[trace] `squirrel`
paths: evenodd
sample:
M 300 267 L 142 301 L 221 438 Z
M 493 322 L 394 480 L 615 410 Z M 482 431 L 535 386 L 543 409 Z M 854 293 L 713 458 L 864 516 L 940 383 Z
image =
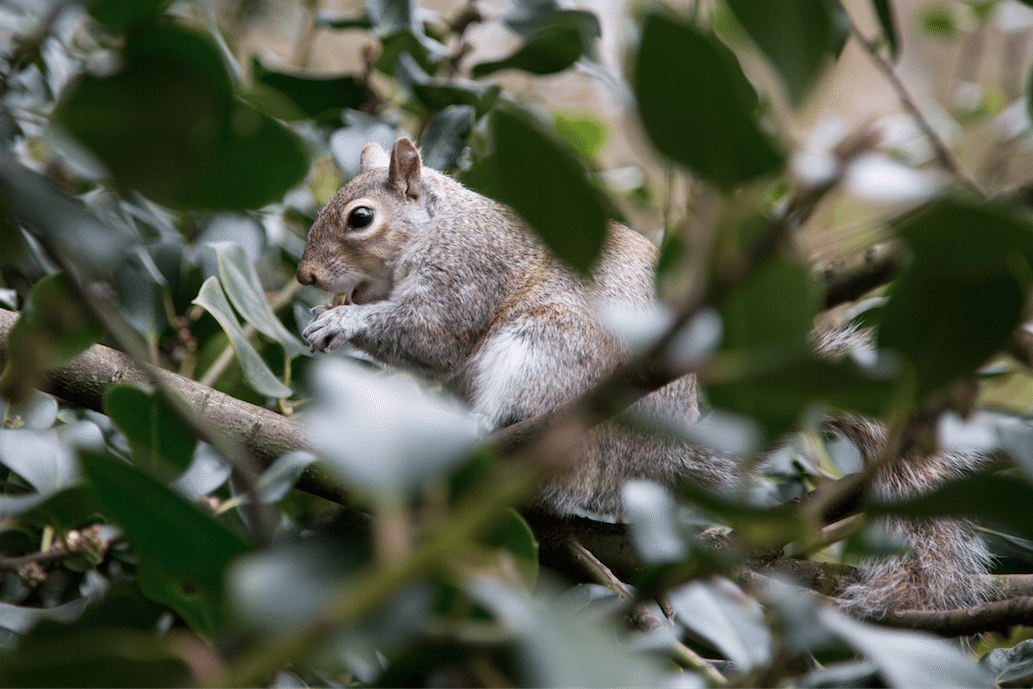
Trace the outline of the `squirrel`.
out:
M 423 166 L 419 151 L 409 138 L 398 138 L 389 155 L 377 143 L 362 150 L 360 172 L 323 207 L 310 231 L 296 275 L 301 284 L 348 296 L 351 304 L 317 306 L 303 334 L 314 352 L 351 344 L 383 363 L 404 369 L 443 385 L 492 430 L 548 412 L 587 391 L 629 357 L 628 344 L 599 321 L 598 309 L 606 304 L 645 310 L 654 303 L 654 274 L 658 251 L 644 236 L 619 223 L 611 223 L 603 249 L 589 277 L 578 275 L 555 258 L 509 207 L 470 190 L 447 175 Z M 622 486 L 631 479 L 645 479 L 669 486 L 687 478 L 719 491 L 740 485 L 744 463 L 737 457 L 606 422 L 589 432 L 572 464 L 549 478 L 532 499 L 534 507 L 560 515 L 583 514 L 620 519 Z M 987 593 L 974 576 L 986 572 L 990 556 L 967 524 L 946 520 L 924 523 L 897 520 L 887 525 L 912 548 L 907 554 L 864 564 L 856 581 L 841 591 L 841 604 L 859 616 L 878 616 L 894 609 L 950 609 L 982 602 Z M 927 490 L 944 479 L 975 467 L 978 461 L 940 455 L 919 464 L 903 463 L 883 469 L 875 481 L 877 493 L 897 496 Z M 689 374 L 641 398 L 629 410 L 645 419 L 699 422 L 695 377 Z M 829 420 L 828 428 L 854 442 L 868 460 L 875 458 L 886 439 L 880 426 L 865 419 L 844 415 Z

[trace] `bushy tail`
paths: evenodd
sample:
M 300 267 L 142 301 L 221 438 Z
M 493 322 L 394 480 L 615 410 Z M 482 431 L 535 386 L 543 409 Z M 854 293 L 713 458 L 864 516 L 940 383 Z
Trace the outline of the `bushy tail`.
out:
M 907 545 L 908 551 L 900 555 L 872 558 L 862 563 L 857 578 L 838 593 L 843 606 L 856 615 L 863 617 L 878 617 L 894 610 L 945 610 L 967 607 L 986 602 L 991 593 L 986 577 L 992 558 L 981 538 L 976 534 L 970 521 L 958 519 L 920 520 L 895 517 L 884 519 L 881 524 L 889 534 Z M 948 481 L 979 469 L 988 459 L 980 454 L 946 451 L 927 456 L 911 453 L 880 469 L 873 478 L 870 488 L 872 496 L 885 499 L 908 498 L 928 492 Z M 828 419 L 826 427 L 848 438 L 859 448 L 866 462 L 875 461 L 885 444 L 885 430 L 878 424 L 860 417 L 845 415 Z

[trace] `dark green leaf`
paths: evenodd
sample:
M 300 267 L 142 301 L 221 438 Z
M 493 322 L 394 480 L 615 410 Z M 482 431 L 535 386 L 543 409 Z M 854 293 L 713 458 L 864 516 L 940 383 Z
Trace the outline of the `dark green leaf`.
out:
M 491 198 L 501 199 L 504 193 L 500 181 L 496 157 L 493 152 L 479 159 L 469 168 L 459 175 L 460 181 L 469 188 Z
M 123 257 L 127 250 L 139 244 L 139 239 L 131 236 L 121 227 L 105 225 L 93 214 L 85 210 L 81 202 L 58 190 L 50 180 L 18 163 L 12 155 L 0 154 L 0 196 L 4 209 L 44 241 L 44 245 L 55 246 L 75 260 L 78 267 L 91 273 L 107 272 Z M 4 238 L 5 242 L 21 241 L 19 235 Z
M 1030 259 L 1033 255 L 1033 232 L 1026 223 L 992 206 L 943 201 L 915 214 L 898 225 L 897 230 L 913 252 L 913 262 L 890 288 L 890 298 L 883 310 L 878 336 L 878 346 L 897 350 L 915 367 L 915 396 L 920 400 L 961 375 L 969 374 L 1002 348 L 1020 322 L 1031 276 Z
M 162 481 L 166 482 L 174 478 L 189 466 L 196 442 L 189 428 L 180 421 L 177 415 L 161 396 L 131 385 L 117 385 L 106 391 L 103 400 L 103 410 L 115 423 L 129 441 L 133 449 L 133 461 L 136 466 Z
M 430 77 L 422 66 L 410 54 L 403 54 L 398 59 L 395 74 L 396 80 L 410 91 L 431 111 L 439 111 L 452 105 L 469 105 L 475 107 L 475 118 L 480 118 L 495 106 L 501 92 L 500 85 L 471 80 L 453 79 L 449 80 Z
M 157 687 L 180 686 L 188 680 L 189 674 L 184 662 L 169 646 L 168 642 L 153 631 L 116 627 L 69 628 L 53 623 L 44 623 L 33 633 L 0 655 L 0 684 L 9 687 L 37 686 L 42 687 Z
M 23 513 L 20 518 L 26 523 L 53 527 L 58 530 L 78 529 L 97 522 L 101 515 L 101 510 L 91 485 L 81 484 L 65 488 L 50 495 Z M 0 507 L 0 513 L 4 512 Z
M 711 401 L 715 406 L 747 416 L 761 423 L 769 438 L 778 437 L 798 424 L 802 416 L 811 411 L 816 403 L 824 403 L 833 408 L 875 416 L 889 412 L 890 396 L 896 386 L 895 380 L 877 377 L 849 362 L 834 363 L 812 359 L 797 360 L 790 359 L 780 364 L 775 364 L 773 370 L 745 370 L 741 378 L 733 381 L 711 384 L 707 388 Z
M 969 518 L 998 526 L 1009 533 L 1028 539 L 1033 538 L 1033 526 L 1028 518 L 1028 508 L 1033 502 L 1033 488 L 1027 480 L 1010 475 L 979 474 L 968 476 L 946 484 L 927 494 L 907 500 L 872 502 L 866 510 L 870 514 L 891 514 L 922 518 L 948 517 Z
M 475 120 L 475 112 L 473 107 L 468 105 L 451 105 L 440 111 L 429 123 L 421 143 L 421 148 L 424 165 L 442 171 L 446 170 L 456 165 L 465 146 Z
M 335 29 L 369 29 L 373 26 L 369 15 L 365 12 L 342 13 L 327 11 L 322 11 L 317 14 L 317 25 L 324 27 Z
M 82 458 L 83 471 L 94 487 L 98 499 L 116 522 L 125 530 L 126 536 L 138 549 L 170 569 L 202 584 L 218 584 L 227 562 L 251 548 L 248 543 L 193 504 L 187 502 L 173 491 L 130 465 L 114 457 L 85 452 Z
M 660 14 L 650 14 L 646 20 L 634 72 L 635 89 L 642 121 L 649 136 L 659 150 L 725 190 L 729 190 L 760 176 L 777 171 L 784 162 L 782 154 L 758 126 L 756 118 L 756 94 L 744 76 L 733 54 L 713 36 L 704 34 L 689 24 Z
M 278 199 L 307 172 L 307 158 L 298 138 L 265 115 L 237 100 L 217 47 L 206 37 L 171 25 L 145 27 L 130 33 L 123 53 L 123 70 L 109 77 L 85 76 L 73 85 L 53 117 L 104 161 L 120 186 L 134 188 L 167 205 L 206 208 L 253 208 Z
M 88 0 L 85 4 L 88 12 L 97 20 L 113 28 L 123 30 L 130 28 L 135 25 L 152 20 L 170 4 L 172 0 L 136 0 L 129 2 L 122 0 Z
M 173 607 L 205 635 L 212 631 L 213 621 L 218 615 L 223 573 L 229 562 L 251 548 L 245 540 L 154 479 L 116 458 L 87 452 L 82 455 L 83 471 L 91 482 L 106 513 L 122 526 L 128 539 L 139 550 L 141 561 L 141 583 L 150 595 Z
M 550 74 L 562 71 L 573 65 L 582 54 L 581 34 L 573 27 L 562 24 L 555 24 L 544 27 L 515 52 L 502 60 L 476 64 L 472 70 L 472 74 L 476 79 L 503 69 L 517 69 L 536 74 Z
M 778 258 L 773 258 L 762 265 L 730 293 L 719 306 L 724 325 L 723 350 L 773 345 L 794 349 L 804 344 L 812 328 L 813 320 L 820 304 L 820 292 L 811 271 L 803 266 Z
M 872 0 L 872 2 L 882 29 L 883 35 L 888 44 L 891 59 L 895 61 L 899 54 L 900 48 L 900 38 L 895 19 L 893 7 L 888 0 Z
M 784 81 L 792 102 L 797 105 L 801 103 L 831 59 L 838 55 L 848 34 L 848 21 L 838 0 L 728 0 L 728 5 L 756 43 L 771 61 Z
M 449 50 L 442 44 L 426 34 L 421 21 L 415 16 L 418 5 L 411 0 L 367 0 L 367 7 L 372 25 L 372 33 L 383 40 L 404 33 L 411 37 L 431 64 L 449 55 Z
M 508 551 L 515 560 L 524 582 L 529 588 L 533 588 L 538 577 L 539 561 L 539 544 L 532 529 L 520 513 L 512 509 L 506 509 L 501 512 L 499 517 L 480 539 L 483 544 Z
M 607 230 L 607 211 L 603 196 L 588 179 L 584 169 L 565 147 L 547 135 L 525 114 L 509 110 L 497 110 L 494 115 L 495 157 L 503 201 L 514 208 L 539 235 L 558 257 L 580 271 L 586 272 L 590 269 L 603 245 Z
M 515 0 L 503 19 L 505 25 L 523 38 L 528 38 L 536 32 L 548 19 L 552 15 L 560 11 L 556 0 Z
M 39 280 L 29 294 L 18 321 L 8 334 L 6 364 L 0 378 L 0 395 L 15 402 L 27 399 L 32 389 L 38 386 L 45 371 L 70 361 L 99 340 L 103 333 L 81 301 L 75 287 L 64 273 L 50 275 Z
M 299 107 L 305 116 L 313 119 L 320 123 L 339 121 L 342 109 L 360 109 L 366 100 L 366 88 L 353 76 L 330 77 L 299 71 L 291 72 L 271 69 L 256 58 L 252 62 L 252 77 L 255 81 L 278 90 L 290 97 Z
M 724 380 L 716 380 L 709 388 L 711 400 L 716 406 L 748 416 L 760 422 L 770 436 L 786 431 L 797 421 L 803 408 L 811 404 L 807 396 L 821 387 L 824 370 L 817 362 L 809 361 L 807 340 L 819 302 L 819 291 L 808 269 L 777 257 L 763 264 L 729 294 L 719 306 L 724 328 L 721 348 L 727 354 L 722 365 Z M 797 383 L 800 387 L 785 387 L 786 382 Z

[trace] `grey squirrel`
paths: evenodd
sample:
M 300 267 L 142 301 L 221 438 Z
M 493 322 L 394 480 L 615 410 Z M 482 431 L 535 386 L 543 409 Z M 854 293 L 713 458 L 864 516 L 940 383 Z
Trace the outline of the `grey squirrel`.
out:
M 298 282 L 350 297 L 350 305 L 315 307 L 314 317 L 303 333 L 314 351 L 334 349 L 349 343 L 379 360 L 443 384 L 493 429 L 547 412 L 585 392 L 628 357 L 628 344 L 601 324 L 596 310 L 604 304 L 644 310 L 653 304 L 656 248 L 641 235 L 615 222 L 590 278 L 580 277 L 557 260 L 509 208 L 468 189 L 450 177 L 423 166 L 419 151 L 408 138 L 399 138 L 389 155 L 375 143 L 362 149 L 361 171 L 323 207 L 309 234 L 297 275 Z M 559 514 L 586 513 L 618 517 L 621 512 L 621 487 L 631 479 L 644 478 L 667 486 L 686 477 L 721 491 L 741 480 L 741 462 L 735 457 L 605 423 L 590 432 L 572 466 L 547 481 L 534 498 L 537 507 Z M 986 571 L 988 556 L 982 543 L 964 524 L 942 521 L 916 525 L 897 521 L 888 526 L 914 548 L 909 554 L 868 564 L 854 584 L 842 591 L 843 604 L 861 615 L 879 615 L 891 609 L 945 609 L 980 603 L 986 592 L 970 578 Z M 685 376 L 642 398 L 630 410 L 639 416 L 693 423 L 699 419 L 694 376 Z M 887 467 L 876 479 L 876 490 L 893 496 L 923 490 L 975 463 L 937 455 L 916 469 Z M 874 457 L 884 440 L 880 427 L 868 421 L 844 416 L 830 426 L 857 444 L 865 456 Z

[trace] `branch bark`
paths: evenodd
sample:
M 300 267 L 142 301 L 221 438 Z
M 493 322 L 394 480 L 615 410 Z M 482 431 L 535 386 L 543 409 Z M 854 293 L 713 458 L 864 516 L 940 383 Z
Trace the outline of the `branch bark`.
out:
M 47 372 L 40 388 L 76 406 L 101 412 L 104 393 L 114 385 L 126 383 L 148 385 L 158 379 L 188 402 L 202 424 L 213 432 L 242 443 L 265 467 L 287 452 L 311 449 L 311 444 L 300 425 L 274 412 L 227 395 L 195 381 L 157 367 L 139 364 L 126 354 L 102 345 L 94 345 L 70 363 Z M 305 471 L 298 483 L 300 489 L 339 503 L 347 503 L 347 492 L 325 467 L 315 464 Z M 7 336 L 19 318 L 17 313 L 0 309 L 0 369 L 7 362 Z

